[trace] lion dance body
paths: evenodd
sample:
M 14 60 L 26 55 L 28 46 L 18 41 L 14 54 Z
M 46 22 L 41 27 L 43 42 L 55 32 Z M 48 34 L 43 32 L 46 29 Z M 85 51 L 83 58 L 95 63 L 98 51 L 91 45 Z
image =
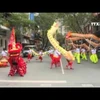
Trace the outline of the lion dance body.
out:
M 8 46 L 8 51 L 9 57 L 8 61 L 10 64 L 10 71 L 8 75 L 13 76 L 18 73 L 20 76 L 24 76 L 26 73 L 26 63 L 23 59 L 20 54 L 22 50 L 22 45 L 19 43 L 15 43 L 15 36 L 14 38 L 15 35 L 14 30 L 13 28 L 11 35 L 10 42 Z

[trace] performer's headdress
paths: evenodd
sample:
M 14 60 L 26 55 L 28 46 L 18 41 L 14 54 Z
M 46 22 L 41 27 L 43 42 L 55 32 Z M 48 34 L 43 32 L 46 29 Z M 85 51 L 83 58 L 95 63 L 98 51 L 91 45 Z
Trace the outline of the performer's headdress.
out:
M 8 53 L 12 54 L 19 53 L 20 53 L 22 49 L 22 45 L 20 43 L 16 43 L 15 34 L 15 32 L 14 27 L 11 32 L 11 34 L 8 46 Z

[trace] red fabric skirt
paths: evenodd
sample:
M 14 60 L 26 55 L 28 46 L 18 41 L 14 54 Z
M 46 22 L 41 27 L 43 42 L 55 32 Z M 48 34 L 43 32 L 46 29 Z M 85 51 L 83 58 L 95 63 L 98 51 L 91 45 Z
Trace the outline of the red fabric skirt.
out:
M 52 59 L 54 63 L 59 63 L 60 61 L 60 57 L 54 57 L 53 55 L 53 59 Z
M 28 59 L 32 59 L 32 58 L 31 54 L 28 54 Z
M 72 66 L 73 64 L 73 62 L 69 62 L 68 65 L 68 66 Z
M 53 59 L 53 54 L 50 54 L 50 58 Z

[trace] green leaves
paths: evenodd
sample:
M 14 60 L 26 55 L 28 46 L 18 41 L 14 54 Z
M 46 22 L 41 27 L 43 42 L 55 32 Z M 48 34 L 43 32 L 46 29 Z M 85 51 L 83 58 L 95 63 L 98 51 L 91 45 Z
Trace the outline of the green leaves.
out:
M 59 15 L 61 17 L 62 15 L 63 20 L 63 24 L 66 26 L 68 26 L 67 29 L 74 32 L 84 32 L 82 33 L 86 32 L 84 30 L 84 26 L 88 23 L 90 22 L 93 17 L 94 16 L 90 13 L 61 13 L 63 14 Z
M 51 26 L 57 18 L 58 17 L 58 13 L 39 13 L 39 16 L 35 17 L 35 22 L 37 26 L 39 25 L 41 31 L 42 29 L 42 43 L 43 43 L 42 47 L 45 47 L 49 44 L 47 36 L 47 30 L 49 30 Z
M 57 14 L 55 13 L 40 13 L 39 16 L 38 16 L 35 18 L 35 22 L 38 23 L 36 24 L 40 26 L 40 29 L 44 30 L 48 30 L 51 26 L 57 17 Z
M 5 23 L 9 24 L 9 28 L 15 27 L 16 29 L 16 34 L 20 34 L 21 30 L 20 32 L 20 27 L 23 27 L 23 34 L 27 32 L 27 31 L 31 29 L 34 30 L 42 30 L 41 35 L 43 39 L 42 39 L 44 42 L 44 44 L 48 41 L 47 36 L 47 30 L 49 30 L 51 26 L 54 22 L 56 19 L 63 20 L 62 26 L 63 25 L 65 25 L 66 29 L 71 31 L 74 32 L 81 32 L 85 33 L 84 28 L 85 25 L 91 21 L 92 18 L 93 20 L 93 16 L 92 13 L 39 13 L 39 15 L 37 16 L 35 16 L 35 20 L 33 21 L 29 20 L 29 14 L 27 13 L 10 13 L 9 12 L 10 16 L 6 18 L 4 17 L 2 17 L 4 13 L 0 13 L 0 24 L 5 24 Z M 62 37 L 59 35 L 58 37 L 58 38 L 61 42 L 61 39 L 59 37 Z M 39 27 L 39 28 L 37 27 L 38 25 Z M 94 20 L 96 20 L 95 18 Z M 63 37 L 62 38 L 63 40 Z
M 30 21 L 28 18 L 28 14 L 26 13 L 12 13 L 12 15 L 8 20 L 12 27 L 13 25 L 17 27 L 18 26 L 28 27 L 32 26 L 34 23 L 35 22 Z M 29 25 L 30 25 L 30 26 L 29 26 Z

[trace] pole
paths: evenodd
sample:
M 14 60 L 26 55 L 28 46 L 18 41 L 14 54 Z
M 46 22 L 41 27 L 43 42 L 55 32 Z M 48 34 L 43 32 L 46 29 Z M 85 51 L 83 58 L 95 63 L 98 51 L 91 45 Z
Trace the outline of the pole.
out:
M 61 58 L 60 57 L 61 69 L 63 75 L 64 73 L 64 68 L 63 67 Z

